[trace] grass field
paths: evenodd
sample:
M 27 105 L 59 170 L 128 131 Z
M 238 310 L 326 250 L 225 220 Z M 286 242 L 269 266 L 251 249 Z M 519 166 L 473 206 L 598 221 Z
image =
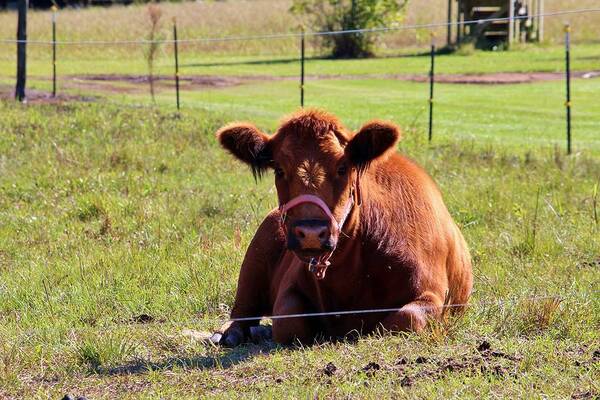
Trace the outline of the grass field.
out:
M 297 48 L 296 41 L 232 43 L 215 46 L 185 46 L 182 52 L 182 77 L 203 75 L 241 81 L 219 87 L 183 86 L 181 114 L 175 113 L 173 83 L 159 84 L 155 105 L 150 102 L 147 85 L 119 80 L 100 86 L 83 82 L 86 74 L 146 74 L 142 47 L 103 48 L 65 47 L 59 49 L 59 94 L 91 97 L 93 101 L 22 105 L 0 101 L 0 398 L 61 398 L 66 392 L 91 398 L 308 398 L 599 398 L 600 390 L 600 78 L 573 80 L 573 155 L 565 156 L 564 82 L 560 80 L 521 84 L 487 85 L 436 84 L 434 142 L 426 143 L 428 84 L 394 79 L 389 74 L 428 74 L 429 58 L 417 55 L 427 48 L 427 31 L 386 37 L 377 59 L 332 61 L 315 57 L 307 60 L 306 104 L 332 110 L 353 130 L 372 117 L 394 120 L 405 132 L 399 150 L 419 162 L 437 180 L 452 215 L 461 227 L 474 257 L 475 293 L 466 316 L 433 326 L 422 335 L 360 337 L 356 342 L 324 343 L 299 349 L 250 344 L 230 351 L 200 342 L 187 331 L 212 331 L 227 319 L 243 254 L 263 216 L 277 203 L 271 176 L 255 183 L 249 171 L 218 148 L 213 133 L 224 123 L 245 118 L 272 132 L 281 116 L 295 110 L 299 102 Z M 294 20 L 287 13 L 288 1 L 261 0 L 163 4 L 166 21 L 176 14 L 184 35 L 196 37 L 294 31 Z M 438 74 L 476 74 L 562 71 L 561 19 L 547 19 L 547 43 L 523 46 L 501 53 L 464 50 L 437 57 Z M 60 11 L 60 39 L 137 39 L 144 36 L 144 6 Z M 600 70 L 597 15 L 574 16 L 573 69 L 577 71 Z M 51 89 L 49 48 L 30 46 L 29 88 L 47 92 Z M 13 45 L 0 45 L 0 94 L 12 90 L 15 65 Z M 432 13 L 412 2 L 406 23 L 444 20 L 444 0 L 437 0 Z M 32 12 L 30 39 L 48 39 L 48 12 Z M 598 6 L 596 1 L 547 0 L 547 10 Z M 14 13 L 0 13 L 0 38 L 14 35 Z M 163 46 L 156 73 L 172 75 L 171 50 Z
M 171 39 L 171 17 L 177 17 L 180 39 L 192 39 L 297 32 L 299 20 L 288 12 L 291 1 L 269 0 L 211 2 L 186 2 L 179 4 L 160 4 L 163 11 L 162 26 L 157 38 Z M 527 56 L 521 51 L 498 54 L 476 52 L 474 63 L 472 58 L 442 58 L 439 66 L 442 73 L 475 73 L 505 71 L 554 71 L 562 68 L 563 23 L 570 22 L 573 28 L 572 39 L 574 46 L 574 69 L 597 69 L 600 56 L 598 49 L 600 13 L 587 13 L 546 18 L 546 39 L 541 48 L 527 46 Z M 234 75 L 263 75 L 288 76 L 297 74 L 298 38 L 290 39 L 234 41 L 181 44 L 182 74 Z M 143 4 L 125 7 L 74 9 L 60 10 L 58 18 L 58 41 L 135 40 L 148 38 L 149 23 L 146 8 Z M 334 64 L 324 61 L 312 61 L 315 70 L 322 74 L 409 73 L 426 73 L 428 65 L 427 57 L 396 57 L 427 51 L 430 41 L 429 30 L 419 29 L 380 34 L 377 54 L 389 57 L 361 62 L 341 61 Z M 113 73 L 145 74 L 147 70 L 145 59 L 146 46 L 137 44 L 117 45 L 71 45 L 58 46 L 58 75 Z M 446 21 L 446 0 L 432 0 L 425 8 L 417 1 L 410 1 L 404 24 L 419 24 Z M 50 45 L 45 44 L 30 44 L 28 73 L 35 78 L 50 78 L 52 65 Z M 51 11 L 31 11 L 29 18 L 29 40 L 51 41 Z M 599 7 L 596 0 L 546 0 L 546 12 Z M 0 44 L 0 77 L 5 78 L 14 76 L 16 51 L 13 44 Z M 16 29 L 16 14 L 12 12 L 0 12 L 0 38 L 12 40 Z M 173 74 L 172 45 L 162 45 L 159 52 L 157 73 Z M 313 40 L 308 40 L 308 55 L 319 56 L 324 53 Z M 433 30 L 439 48 L 445 44 L 446 30 L 441 28 Z
M 217 127 L 237 116 L 229 113 L 188 110 L 180 116 L 160 110 L 118 108 L 101 103 L 26 107 L 0 102 L 0 131 L 0 397 L 59 398 L 67 392 L 93 398 L 220 397 L 346 397 L 485 397 L 594 398 L 600 394 L 600 335 L 598 189 L 600 178 L 600 158 L 585 147 L 569 158 L 550 146 L 533 142 L 524 147 L 517 135 L 506 135 L 505 143 L 485 143 L 443 136 L 427 147 L 422 129 L 406 127 L 400 150 L 423 164 L 440 185 L 450 210 L 462 228 L 474 256 L 475 288 L 472 307 L 464 318 L 433 328 L 422 336 L 364 337 L 355 342 L 330 343 L 298 349 L 251 345 L 230 351 L 193 341 L 183 330 L 211 331 L 227 318 L 227 307 L 232 303 L 240 261 L 258 223 L 276 201 L 271 178 L 254 183 L 249 171 L 218 149 L 213 136 Z M 354 104 L 341 116 L 355 126 L 358 118 L 376 113 Z M 598 113 L 589 113 L 588 123 L 598 125 Z M 555 299 L 526 300 L 530 296 L 559 296 Z M 490 131 L 502 128 L 502 121 L 492 121 Z
M 556 45 L 541 46 L 522 45 L 511 51 L 504 52 L 470 51 L 466 53 L 438 55 L 436 72 L 442 74 L 470 74 L 500 72 L 551 72 L 564 70 L 564 46 Z M 299 54 L 295 52 L 288 56 L 234 56 L 200 55 L 190 51 L 182 51 L 180 58 L 181 73 L 184 77 L 190 75 L 291 77 L 300 75 Z M 307 74 L 322 75 L 414 74 L 428 74 L 430 61 L 427 47 L 422 48 L 400 49 L 396 54 L 385 57 L 359 60 L 332 60 L 314 57 L 306 61 Z M 98 74 L 122 74 L 147 75 L 147 68 L 143 46 L 128 46 L 129 57 L 122 57 L 111 54 L 110 49 L 104 56 L 72 55 L 59 48 L 58 53 L 57 74 L 59 81 L 73 75 Z M 600 44 L 588 43 L 573 45 L 572 58 L 574 71 L 600 70 Z M 28 74 L 34 82 L 51 79 L 52 73 L 51 47 L 37 47 L 28 61 Z M 0 78 L 13 79 L 16 62 L 15 52 L 5 48 L 0 54 Z M 162 46 L 163 51 L 157 59 L 156 74 L 174 76 L 174 60 L 169 46 Z
M 564 81 L 550 81 L 527 84 L 476 85 L 436 84 L 434 130 L 435 140 L 453 138 L 481 144 L 501 145 L 505 148 L 536 148 L 540 146 L 558 146 L 563 150 L 566 145 L 566 129 L 564 105 Z M 309 80 L 305 87 L 305 103 L 309 106 L 323 107 L 342 116 L 349 126 L 356 129 L 363 122 L 376 116 L 393 120 L 410 129 L 426 130 L 428 120 L 428 84 L 375 78 Z M 299 103 L 299 90 L 296 80 L 276 80 L 251 82 L 224 88 L 187 89 L 182 91 L 181 101 L 185 110 L 190 113 L 211 111 L 226 114 L 238 119 L 250 119 L 266 130 L 272 130 L 282 115 L 292 112 Z M 600 79 L 574 79 L 572 88 L 573 110 L 573 146 L 576 151 L 585 151 L 596 154 L 600 153 L 600 143 L 598 136 Z M 67 92 L 87 96 L 96 96 L 100 102 L 128 107 L 132 104 L 152 106 L 146 85 L 121 83 L 120 89 L 74 88 Z M 175 111 L 175 93 L 172 85 L 159 89 L 156 98 L 157 108 Z M 50 83 L 46 82 L 36 86 L 49 91 Z
M 301 20 L 288 12 L 292 0 L 228 0 L 222 1 L 184 2 L 178 3 L 161 3 L 160 7 L 163 12 L 161 36 L 170 38 L 172 17 L 176 17 L 182 39 L 191 38 L 237 36 L 278 33 L 298 32 Z M 135 40 L 148 37 L 148 17 L 145 5 L 103 7 L 84 9 L 63 9 L 58 12 L 58 40 Z M 248 55 L 268 54 L 275 55 L 290 55 L 290 46 L 296 46 L 296 40 L 284 40 L 267 43 L 259 41 L 249 43 L 239 42 L 213 43 L 191 47 L 195 52 L 207 54 Z M 574 40 L 579 41 L 589 41 L 598 42 L 597 14 L 585 13 L 574 15 L 547 18 L 545 22 L 545 39 L 547 43 L 561 43 L 563 37 L 562 30 L 564 22 L 570 22 L 574 28 Z M 447 21 L 447 0 L 428 0 L 425 8 L 420 0 L 409 1 L 403 24 L 411 25 Z M 427 46 L 430 40 L 429 31 L 424 29 L 385 34 L 381 38 L 381 51 L 406 47 Z M 29 38 L 33 40 L 51 40 L 51 13 L 47 11 L 31 11 L 29 15 Z M 545 12 L 565 10 L 598 8 L 597 0 L 545 0 Z M 14 12 L 0 12 L 0 39 L 13 39 L 16 31 L 16 16 Z M 436 29 L 438 44 L 444 44 L 446 29 Z M 106 48 L 91 51 L 98 55 L 106 55 Z M 128 49 L 112 49 L 122 55 L 128 55 Z M 80 53 L 82 49 L 74 48 L 74 53 Z
M 189 110 L 215 111 L 253 120 L 270 130 L 280 116 L 291 111 L 299 103 L 297 45 L 294 39 L 285 51 L 277 47 L 285 41 L 244 42 L 244 49 L 194 46 L 183 47 L 180 57 L 182 78 L 206 77 L 225 80 L 225 86 L 183 86 L 181 97 L 183 106 Z M 390 75 L 427 75 L 430 61 L 424 43 L 415 41 L 408 47 L 390 47 L 381 51 L 388 56 L 363 60 L 332 60 L 320 58 L 314 50 L 306 63 L 306 104 L 325 107 L 344 116 L 351 126 L 356 127 L 374 114 L 395 120 L 403 125 L 423 129 L 427 121 L 427 104 L 428 88 L 426 84 L 391 79 Z M 458 138 L 511 146 L 564 144 L 564 81 L 553 81 L 518 85 L 468 85 L 440 84 L 436 86 L 435 115 L 436 137 Z M 103 99 L 126 106 L 132 104 L 151 105 L 147 84 L 138 80 L 147 74 L 143 45 L 94 47 L 64 45 L 58 48 L 58 93 Z M 202 29 L 212 29 L 210 16 L 226 15 L 220 22 L 227 34 L 271 33 L 291 29 L 286 10 L 289 5 L 262 0 L 252 6 L 247 2 L 218 2 L 202 4 L 165 5 L 165 18 L 181 13 L 182 32 L 195 27 L 188 36 L 204 36 Z M 465 49 L 453 54 L 439 54 L 436 59 L 436 74 L 473 74 L 551 72 L 561 73 L 564 68 L 564 48 L 553 39 L 541 45 L 520 45 L 507 52 L 488 52 Z M 143 6 L 107 9 L 65 10 L 63 40 L 100 39 L 103 31 L 111 34 L 104 39 L 132 39 L 143 37 Z M 598 152 L 597 132 L 594 115 L 598 114 L 599 80 L 595 79 L 575 79 L 573 87 L 574 139 L 576 148 Z M 28 87 L 47 92 L 51 90 L 51 54 L 48 45 L 30 45 Z M 600 46 L 591 35 L 580 37 L 582 31 L 574 30 L 575 40 L 572 51 L 572 67 L 574 71 L 600 71 Z M 3 46 L 0 53 L 0 93 L 9 96 L 14 84 L 15 56 L 12 46 Z M 173 75 L 173 61 L 170 46 L 163 45 L 159 54 L 155 73 L 170 79 Z M 157 105 L 171 110 L 175 104 L 173 82 L 169 80 L 158 86 Z M 49 16 L 48 12 L 34 12 L 30 38 L 47 39 L 38 23 Z M 132 29 L 108 28 L 107 22 L 130 17 Z M 406 22 L 424 21 L 423 9 L 412 5 Z M 0 14 L 0 33 L 10 28 L 14 14 Z M 557 3 L 549 9 L 592 7 L 592 4 Z M 90 74 L 102 74 L 108 77 L 105 81 L 85 80 Z M 260 23 L 251 17 L 262 8 L 266 16 Z M 132 80 L 110 81 L 119 74 Z M 278 23 L 270 25 L 265 22 L 277 19 Z

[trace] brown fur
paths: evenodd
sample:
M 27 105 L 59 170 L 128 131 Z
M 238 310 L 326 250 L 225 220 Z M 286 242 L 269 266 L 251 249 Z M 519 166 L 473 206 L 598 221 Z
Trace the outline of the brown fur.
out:
M 278 343 L 289 343 L 295 340 L 310 342 L 317 336 L 340 337 L 355 329 L 366 334 L 380 327 L 391 331 L 422 330 L 428 318 L 440 318 L 444 303 L 467 303 L 471 292 L 472 282 L 470 255 L 462 235 L 450 215 L 434 182 L 419 166 L 394 151 L 401 134 L 395 125 L 381 121 L 373 121 L 365 125 L 355 134 L 347 131 L 335 117 L 318 110 L 302 110 L 285 120 L 273 136 L 268 136 L 250 124 L 230 124 L 217 133 L 220 143 L 234 155 L 260 173 L 269 168 L 276 169 L 276 184 L 280 205 L 301 194 L 317 194 L 330 208 L 337 220 L 341 219 L 348 197 L 355 196 L 354 206 L 343 227 L 325 279 L 319 281 L 292 252 L 286 249 L 286 241 L 278 210 L 273 210 L 259 227 L 243 261 L 232 318 L 273 314 L 286 314 L 398 307 L 401 311 L 336 317 L 313 317 L 273 320 L 273 336 Z M 244 339 L 255 322 L 235 322 L 227 327 L 224 337 L 233 345 Z M 293 209 L 294 217 L 315 218 L 320 215 L 317 208 L 309 204 Z

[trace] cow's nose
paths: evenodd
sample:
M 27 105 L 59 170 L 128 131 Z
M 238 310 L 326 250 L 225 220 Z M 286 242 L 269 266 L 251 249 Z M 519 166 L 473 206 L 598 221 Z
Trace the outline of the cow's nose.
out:
M 309 226 L 303 225 L 299 225 L 294 228 L 294 234 L 300 245 L 300 249 L 322 249 L 323 245 L 326 243 L 329 237 L 329 230 L 328 226 L 324 225 Z

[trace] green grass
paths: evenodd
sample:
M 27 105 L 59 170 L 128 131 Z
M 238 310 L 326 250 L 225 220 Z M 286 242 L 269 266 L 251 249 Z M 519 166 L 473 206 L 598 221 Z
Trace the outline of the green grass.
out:
M 182 75 L 265 76 L 290 78 L 254 81 L 226 88 L 183 89 L 181 116 L 174 113 L 174 89 L 159 87 L 156 107 L 151 107 L 146 86 L 114 81 L 110 89 L 69 87 L 68 74 L 146 74 L 141 47 L 59 47 L 59 93 L 95 96 L 96 102 L 25 106 L 0 101 L 0 397 L 61 398 L 66 392 L 96 398 L 244 397 L 467 398 L 496 397 L 570 398 L 599 396 L 600 338 L 600 227 L 599 79 L 573 80 L 573 156 L 565 157 L 564 81 L 516 85 L 436 85 L 434 145 L 426 144 L 428 84 L 385 79 L 386 74 L 428 74 L 429 57 L 417 55 L 428 40 L 394 37 L 385 42 L 387 57 L 365 60 L 328 60 L 315 58 L 307 60 L 306 104 L 334 112 L 353 130 L 372 117 L 390 119 L 402 126 L 405 138 L 399 149 L 418 161 L 437 181 L 473 252 L 475 273 L 473 304 L 464 318 L 434 326 L 422 335 L 361 337 L 357 342 L 328 343 L 294 350 L 269 344 L 225 350 L 193 340 L 184 330 L 213 331 L 228 317 L 244 252 L 263 216 L 277 203 L 271 178 L 254 183 L 250 172 L 217 147 L 213 134 L 224 123 L 245 118 L 272 132 L 280 117 L 295 110 L 299 100 L 296 41 L 184 47 L 181 55 Z M 464 51 L 435 59 L 438 74 L 562 71 L 564 50 L 560 44 L 518 47 L 503 53 Z M 108 39 L 139 38 L 145 33 L 139 7 L 63 12 L 66 39 L 91 39 L 110 31 Z M 218 21 L 229 35 L 294 29 L 280 11 L 237 24 L 258 12 L 247 5 Z M 205 10 L 229 10 L 229 2 L 164 6 L 168 16 L 177 14 L 184 33 L 212 37 L 216 18 Z M 599 70 L 600 46 L 589 41 L 594 36 L 594 24 L 583 24 L 587 39 L 578 40 L 583 30 L 577 30 L 572 53 L 574 71 Z M 50 48 L 30 45 L 29 88 L 50 91 Z M 13 85 L 14 47 L 0 48 L 0 84 Z M 173 74 L 171 49 L 163 46 L 156 73 Z M 42 23 L 49 14 L 33 13 L 32 38 L 47 38 Z M 13 30 L 11 13 L 0 14 L 0 35 Z M 527 301 L 528 296 L 560 296 L 561 300 Z M 486 340 L 496 353 L 476 350 Z M 355 75 L 319 80 L 317 75 Z
M 566 125 L 564 103 L 564 82 L 554 81 L 531 84 L 505 85 L 471 85 L 437 84 L 435 89 L 434 134 L 436 139 L 458 139 L 471 143 L 501 145 L 506 148 L 532 148 L 555 145 L 565 149 Z M 397 122 L 406 129 L 426 130 L 428 122 L 428 84 L 379 79 L 331 80 L 308 80 L 305 87 L 305 105 L 326 108 L 341 116 L 351 128 L 357 128 L 366 121 L 375 117 L 389 119 Z M 183 90 L 181 94 L 182 106 L 190 112 L 212 111 L 226 114 L 237 120 L 252 120 L 266 130 L 273 130 L 280 117 L 295 110 L 299 102 L 299 90 L 296 81 L 264 81 L 220 89 Z M 600 104 L 596 99 L 600 90 L 600 79 L 575 79 L 572 84 L 573 116 L 573 144 L 575 151 L 584 150 L 598 154 L 600 150 L 600 142 L 597 136 L 597 127 L 600 120 Z M 123 104 L 151 105 L 145 85 L 137 85 L 138 94 L 108 94 L 108 101 Z M 157 104 L 167 110 L 175 110 L 174 88 L 164 88 L 157 95 Z M 95 94 L 86 89 L 79 92 L 83 95 Z M 106 96 L 106 92 L 96 90 L 97 96 Z M 49 82 L 39 88 L 49 90 Z
M 220 125 L 242 115 L 272 129 L 275 123 L 271 118 L 294 107 L 293 101 L 269 99 L 261 84 L 200 94 L 180 117 L 164 110 L 93 104 L 68 104 L 53 106 L 21 106 L 0 101 L 0 285 L 0 397 L 59 398 L 67 392 L 97 398 L 216 397 L 397 397 L 404 398 L 459 397 L 566 398 L 577 395 L 598 396 L 600 325 L 599 226 L 593 215 L 598 213 L 600 166 L 593 129 L 600 121 L 593 95 L 598 90 L 594 80 L 578 87 L 578 138 L 577 153 L 568 158 L 543 138 L 559 138 L 561 122 L 554 123 L 553 97 L 561 90 L 557 83 L 489 88 L 440 86 L 440 99 L 463 99 L 465 105 L 441 101 L 434 146 L 425 144 L 422 118 L 412 125 L 423 85 L 374 81 L 321 81 L 308 88 L 310 103 L 316 98 L 354 128 L 366 118 L 391 117 L 403 124 L 406 136 L 399 149 L 421 163 L 439 183 L 447 204 L 473 251 L 475 274 L 473 305 L 462 319 L 436 326 L 422 335 L 362 337 L 356 342 L 331 343 L 298 349 L 250 345 L 230 351 L 196 342 L 182 333 L 184 329 L 211 331 L 225 320 L 235 292 L 237 273 L 245 250 L 259 222 L 276 201 L 272 180 L 268 177 L 255 184 L 249 171 L 218 148 L 212 135 Z M 484 89 L 494 91 L 499 103 L 512 112 L 497 114 L 482 102 Z M 222 110 L 204 111 L 202 102 L 210 99 L 212 104 L 236 103 L 253 98 L 253 106 L 214 107 Z M 272 91 L 281 95 L 295 90 L 290 82 L 273 82 Z M 531 296 L 560 295 L 562 302 L 518 300 Z M 484 141 L 466 140 L 471 131 L 502 139 Z M 536 109 L 520 116 L 521 105 L 535 101 Z M 497 355 L 476 349 L 485 339 Z M 337 367 L 331 375 L 323 372 L 329 361 Z M 371 98 L 366 107 L 359 98 Z
M 436 59 L 436 72 L 440 74 L 470 74 L 504 72 L 559 72 L 564 70 L 564 47 L 560 45 L 521 45 L 510 51 L 496 52 L 475 50 L 465 53 L 438 55 Z M 252 55 L 246 56 L 206 54 L 199 54 L 191 50 L 183 50 L 180 55 L 181 76 L 192 75 L 243 76 L 299 76 L 298 48 L 293 46 L 288 55 Z M 119 47 L 103 46 L 103 52 L 99 54 L 92 48 L 84 47 L 74 50 L 71 46 L 59 47 L 57 58 L 57 72 L 59 79 L 71 75 L 100 74 L 124 74 L 147 75 L 147 66 L 144 55 L 145 47 L 138 45 L 127 45 L 125 55 Z M 306 73 L 310 75 L 426 74 L 429 70 L 430 61 L 427 46 L 420 48 L 400 48 L 388 56 L 379 58 L 356 60 L 334 60 L 313 58 L 306 61 Z M 596 43 L 577 43 L 572 46 L 572 67 L 574 71 L 600 70 L 600 46 Z M 28 73 L 34 79 L 49 79 L 52 75 L 51 47 L 44 45 L 32 45 L 29 52 Z M 16 60 L 13 47 L 5 46 L 0 52 L 0 77 L 10 77 L 14 75 Z M 163 45 L 157 61 L 156 74 L 173 75 L 174 61 L 171 47 Z

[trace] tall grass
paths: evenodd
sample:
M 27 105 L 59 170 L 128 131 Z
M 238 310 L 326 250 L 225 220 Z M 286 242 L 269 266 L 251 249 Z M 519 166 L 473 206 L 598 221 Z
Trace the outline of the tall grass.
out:
M 191 38 L 256 35 L 297 31 L 299 21 L 289 11 L 291 0 L 228 0 L 160 4 L 166 21 L 176 16 L 182 39 Z M 58 40 L 123 40 L 144 38 L 147 34 L 147 21 L 145 5 L 130 5 L 105 8 L 63 9 L 58 14 Z M 297 39 L 218 42 L 182 45 L 182 50 L 200 53 L 240 55 L 283 55 L 296 54 Z M 568 20 L 573 28 L 573 38 L 575 42 L 600 40 L 599 13 L 585 13 L 546 19 L 546 41 L 550 43 L 562 42 L 563 36 L 563 23 Z M 417 24 L 446 21 L 447 0 L 443 0 L 409 1 L 405 24 Z M 381 34 L 379 52 L 384 53 L 406 47 L 421 47 L 430 42 L 429 29 L 418 29 Z M 120 47 L 107 47 L 69 46 L 61 49 L 62 53 L 76 57 L 121 56 L 132 51 L 131 46 L 124 45 Z M 30 11 L 28 37 L 32 40 L 51 40 L 51 13 L 47 11 Z M 599 7 L 597 0 L 546 0 L 546 11 Z M 0 38 L 12 39 L 16 30 L 16 13 L 3 11 L 0 15 Z M 446 28 L 434 29 L 438 44 L 445 44 Z M 30 52 L 35 53 L 35 46 L 30 46 Z

